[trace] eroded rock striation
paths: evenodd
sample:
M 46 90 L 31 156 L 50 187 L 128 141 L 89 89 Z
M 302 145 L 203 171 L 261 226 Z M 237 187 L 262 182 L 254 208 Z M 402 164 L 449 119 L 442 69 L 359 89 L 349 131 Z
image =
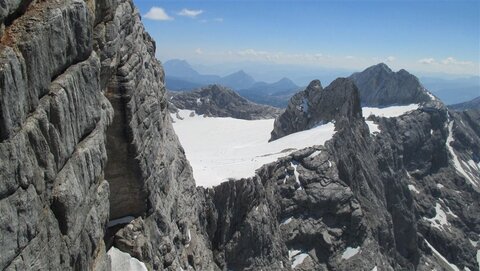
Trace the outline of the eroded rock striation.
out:
M 177 112 L 177 109 L 186 109 L 195 111 L 198 115 L 204 115 L 208 117 L 230 117 L 240 119 L 252 120 L 257 119 L 274 119 L 282 113 L 282 110 L 271 106 L 257 104 L 249 101 L 242 97 L 232 90 L 219 85 L 209 85 L 198 90 L 187 92 L 170 92 L 171 97 L 169 100 L 172 105 L 170 108 L 173 113 Z
M 107 223 L 112 218 L 130 215 L 137 217 L 142 227 L 143 242 L 138 241 L 141 249 L 126 252 L 142 251 L 137 257 L 153 269 L 180 269 L 193 259 L 191 264 L 201 269 L 212 269 L 212 255 L 198 236 L 198 244 L 187 249 L 190 234 L 195 237 L 197 217 L 195 211 L 195 187 L 190 168 L 171 126 L 163 80 L 163 70 L 155 57 L 155 44 L 143 28 L 138 11 L 130 0 L 94 1 L 67 0 L 59 2 L 43 1 L 9 1 L 0 18 L 3 25 L 0 52 L 0 171 L 2 181 L 0 186 L 1 242 L 0 270 L 69 270 L 109 270 L 109 260 L 105 252 L 112 243 L 108 236 Z M 122 176 L 125 172 L 118 171 L 120 166 L 133 162 L 131 176 Z

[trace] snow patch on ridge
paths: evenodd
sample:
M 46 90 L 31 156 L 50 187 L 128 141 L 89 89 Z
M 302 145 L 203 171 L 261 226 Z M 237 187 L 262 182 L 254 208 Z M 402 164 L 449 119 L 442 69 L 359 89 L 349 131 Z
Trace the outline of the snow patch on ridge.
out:
M 375 115 L 376 116 L 389 118 L 392 117 L 397 117 L 414 110 L 418 109 L 420 105 L 418 104 L 411 104 L 409 105 L 397 106 L 393 106 L 382 108 L 368 107 L 364 107 L 362 108 L 363 116 L 366 118 L 371 115 Z
M 436 250 L 426 239 L 425 241 L 426 243 L 430 248 L 433 251 L 434 255 L 442 261 L 447 265 L 453 269 L 455 271 L 460 271 L 460 269 L 455 265 L 451 263 Z
M 408 186 L 409 190 L 418 194 L 420 193 L 416 188 L 414 185 L 410 184 Z
M 212 187 L 231 178 L 240 179 L 254 176 L 255 170 L 266 164 L 288 155 L 294 151 L 316 145 L 322 145 L 335 134 L 333 123 L 329 123 L 283 137 L 272 142 L 268 142 L 273 127 L 274 119 L 258 120 L 246 120 L 230 118 L 215 118 L 200 116 L 189 110 L 181 110 L 176 114 L 170 115 L 174 120 L 173 126 L 188 159 L 193 169 L 193 173 L 197 186 Z
M 448 131 L 449 133 L 447 138 L 446 143 L 447 148 L 452 156 L 454 165 L 458 173 L 459 173 L 467 179 L 470 183 L 476 187 L 478 187 L 478 183 L 474 180 L 471 177 L 464 169 L 462 165 L 451 144 L 454 140 L 453 135 L 453 131 L 452 133 L 454 121 L 452 121 L 448 123 Z
M 129 254 L 121 251 L 115 247 L 113 247 L 109 249 L 107 253 L 110 258 L 111 262 L 111 270 L 120 271 L 147 271 L 147 269 L 144 263 L 133 257 Z
M 288 253 L 290 262 L 292 262 L 291 268 L 294 268 L 302 263 L 309 255 L 306 253 L 301 252 L 303 251 L 297 250 L 289 250 Z
M 344 251 L 341 258 L 346 260 L 356 255 L 360 251 L 360 247 L 353 248 L 351 247 L 347 247 L 345 251 Z
M 381 130 L 379 128 L 378 124 L 375 123 L 375 122 L 368 120 L 366 121 L 365 121 L 369 128 L 370 134 L 373 135 L 374 135 L 381 132 Z

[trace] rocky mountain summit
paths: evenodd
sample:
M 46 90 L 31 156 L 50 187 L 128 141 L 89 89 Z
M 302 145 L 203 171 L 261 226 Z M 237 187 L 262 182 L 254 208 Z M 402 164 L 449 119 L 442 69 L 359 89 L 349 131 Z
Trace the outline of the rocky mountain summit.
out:
M 171 96 L 169 100 L 172 106 L 170 107 L 171 111 L 175 113 L 179 109 L 184 109 L 193 110 L 198 114 L 213 117 L 229 117 L 248 120 L 259 119 L 273 119 L 280 115 L 282 110 L 270 106 L 262 105 L 251 102 L 240 96 L 237 93 L 230 89 L 219 85 L 212 85 L 190 92 L 170 92 Z
M 294 95 L 291 99 L 285 111 L 280 117 L 276 119 L 272 133 L 271 140 L 274 140 L 289 134 L 309 129 L 322 124 L 332 121 L 337 121 L 341 122 L 345 119 L 361 118 L 362 114 L 360 105 L 360 101 L 357 88 L 351 79 L 339 78 L 334 81 L 327 87 L 324 90 L 319 80 L 312 81 L 305 90 Z
M 386 64 L 382 63 L 370 67 L 361 72 L 355 73 L 350 76 L 358 88 L 362 105 L 369 106 L 376 106 L 401 105 L 426 102 L 431 100 L 431 94 L 428 93 L 415 76 L 402 69 L 397 72 L 393 72 Z
M 368 126 L 363 117 L 355 84 L 349 79 L 338 79 L 325 89 L 315 80 L 305 91 L 293 98 L 288 110 L 277 118 L 302 123 L 280 131 L 293 132 L 308 129 L 320 121 L 335 121 L 336 133 L 324 146 L 313 146 L 292 153 L 258 169 L 253 177 L 228 181 L 212 188 L 196 187 L 191 168 L 172 126 L 162 67 L 155 57 L 155 43 L 145 31 L 138 12 L 131 0 L 89 1 L 76 0 L 52 1 L 7 0 L 0 7 L 0 239 L 0 270 L 109 270 L 120 265 L 118 254 L 146 270 L 479 270 L 480 246 L 480 111 L 450 112 L 441 102 L 429 100 L 413 110 L 396 117 L 370 116 Z M 218 108 L 229 103 L 216 103 Z

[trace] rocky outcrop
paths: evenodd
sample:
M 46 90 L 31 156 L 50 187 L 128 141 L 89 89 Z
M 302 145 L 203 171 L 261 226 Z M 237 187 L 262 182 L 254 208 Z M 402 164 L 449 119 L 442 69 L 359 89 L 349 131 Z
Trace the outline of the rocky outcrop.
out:
M 271 140 L 277 139 L 289 134 L 309 129 L 322 124 L 332 121 L 338 121 L 340 126 L 346 120 L 356 118 L 360 118 L 362 114 L 357 88 L 350 79 L 340 78 L 333 81 L 327 88 L 323 89 L 319 80 L 312 81 L 306 89 L 296 94 L 291 98 L 288 106 L 284 113 L 275 120 L 274 128 L 271 134 Z
M 245 99 L 232 90 L 218 85 L 211 85 L 195 91 L 189 92 L 170 92 L 171 97 L 169 101 L 174 106 L 171 106 L 171 110 L 174 114 L 179 109 L 184 109 L 193 110 L 198 114 L 213 117 L 229 117 L 248 120 L 261 119 L 272 119 L 278 116 L 283 110 L 269 106 L 256 104 Z
M 433 96 L 423 87 L 415 76 L 402 69 L 397 72 L 393 72 L 386 64 L 382 63 L 370 67 L 361 72 L 352 74 L 349 78 L 352 79 L 358 88 L 362 105 L 378 107 L 393 105 L 404 105 L 416 103 L 421 103 L 431 101 Z

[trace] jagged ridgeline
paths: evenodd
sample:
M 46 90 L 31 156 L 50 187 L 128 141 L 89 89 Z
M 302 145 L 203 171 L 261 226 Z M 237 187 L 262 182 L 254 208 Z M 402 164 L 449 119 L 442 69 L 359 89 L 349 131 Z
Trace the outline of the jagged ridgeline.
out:
M 391 106 L 391 93 L 382 98 L 383 90 L 402 85 L 403 71 L 393 79 L 388 67 L 380 66 L 363 76 L 375 76 L 377 70 L 389 84 L 377 84 L 379 79 L 338 79 L 324 89 L 318 80 L 292 98 L 286 112 L 253 104 L 220 87 L 199 91 L 181 99 L 177 105 L 209 115 L 253 119 L 277 116 L 272 140 L 328 122 L 335 121 L 335 135 L 322 146 L 314 146 L 288 153 L 283 157 L 260 168 L 249 178 L 228 181 L 211 188 L 196 187 L 191 168 L 172 126 L 162 67 L 155 57 L 155 44 L 143 27 L 138 11 L 130 0 L 74 0 L 54 1 L 4 0 L 0 5 L 0 270 L 179 270 L 479 270 L 480 198 L 480 112 L 475 110 L 453 112 L 410 79 L 418 96 L 413 100 L 402 94 L 402 104 L 415 103 L 411 110 L 394 116 L 368 115 L 375 109 L 361 107 L 364 89 L 371 84 L 376 86 L 371 105 Z

